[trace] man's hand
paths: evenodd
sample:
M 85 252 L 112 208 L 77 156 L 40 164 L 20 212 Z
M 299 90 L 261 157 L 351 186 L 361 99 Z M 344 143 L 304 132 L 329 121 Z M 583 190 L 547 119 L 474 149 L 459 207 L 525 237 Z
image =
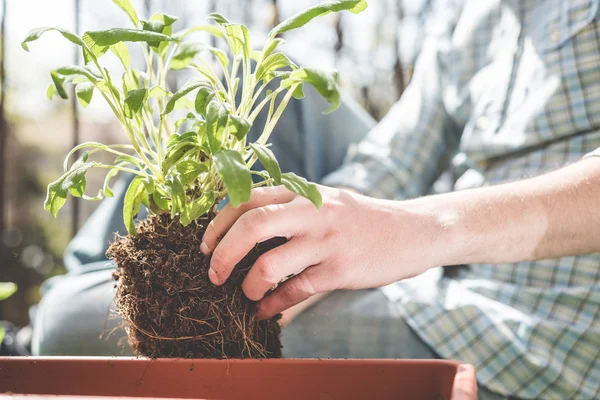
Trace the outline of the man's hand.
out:
M 274 237 L 286 237 L 288 242 L 262 255 L 249 272 L 242 286 L 247 297 L 252 300 L 262 300 L 259 306 L 259 317 L 267 318 L 292 306 L 318 293 L 339 289 L 354 289 L 376 287 L 417 275 L 436 265 L 444 247 L 436 241 L 440 225 L 434 216 L 415 208 L 403 207 L 404 203 L 378 200 L 341 190 L 319 186 L 323 199 L 323 206 L 319 211 L 307 200 L 294 194 L 283 187 L 263 188 L 253 190 L 251 201 L 237 208 L 226 206 L 209 225 L 204 236 L 201 251 L 206 254 L 213 252 L 209 277 L 217 286 L 227 280 L 235 265 L 258 243 Z M 263 299 L 266 293 L 278 283 L 277 289 Z
M 242 286 L 248 298 L 260 301 L 259 317 L 267 318 L 318 293 L 339 289 L 356 289 L 382 286 L 398 280 L 418 275 L 433 266 L 484 263 L 510 263 L 519 261 L 552 258 L 600 251 L 600 214 L 597 207 L 600 194 L 600 157 L 593 157 L 536 178 L 496 186 L 428 197 L 407 201 L 390 201 L 378 200 L 341 190 L 318 186 L 324 200 L 321 210 L 317 211 L 311 203 L 282 187 L 255 189 L 250 202 L 237 209 L 228 206 L 209 224 L 200 250 L 206 254 L 214 250 L 209 277 L 214 284 L 222 284 L 229 276 L 235 265 L 259 242 L 278 236 L 288 238 L 287 243 L 262 255 L 251 269 Z M 284 280 L 276 290 L 263 299 L 267 291 Z

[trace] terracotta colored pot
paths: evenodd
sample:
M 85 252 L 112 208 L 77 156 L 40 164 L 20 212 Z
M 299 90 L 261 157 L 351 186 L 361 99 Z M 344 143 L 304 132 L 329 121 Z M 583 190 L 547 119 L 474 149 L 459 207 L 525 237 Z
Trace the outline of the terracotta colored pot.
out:
M 476 400 L 476 387 L 474 370 L 471 366 L 457 362 L 440 360 L 325 360 L 274 359 L 270 360 L 210 360 L 168 359 L 156 360 L 125 358 L 15 358 L 0 358 L 0 392 L 40 398 L 44 395 L 163 398 L 244 399 L 429 399 Z

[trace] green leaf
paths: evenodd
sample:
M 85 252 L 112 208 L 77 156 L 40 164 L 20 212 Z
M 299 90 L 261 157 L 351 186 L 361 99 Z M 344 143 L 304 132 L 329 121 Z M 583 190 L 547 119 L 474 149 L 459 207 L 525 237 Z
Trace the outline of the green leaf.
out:
M 131 119 L 132 118 L 141 111 L 146 100 L 148 95 L 148 88 L 143 88 L 141 89 L 135 89 L 128 92 L 125 99 L 124 106 L 124 112 L 126 117 Z
M 144 191 L 141 198 L 141 204 L 142 204 L 147 208 L 149 208 L 149 194 L 145 191 Z
M 17 290 L 18 288 L 16 284 L 11 282 L 0 282 L 0 301 L 2 301 L 8 298 L 14 294 Z M 0 342 L 1 344 L 1 339 Z
M 218 13 L 212 13 L 208 15 L 207 18 L 214 21 L 220 25 L 224 26 L 225 25 L 230 24 L 230 22 L 222 15 Z
M 87 31 L 82 37 L 83 40 L 93 54 L 97 57 L 99 57 L 105 53 L 109 47 L 121 42 L 147 42 L 145 43 L 168 41 L 173 41 L 174 39 L 169 36 L 150 31 L 132 29 L 114 28 L 114 29 L 98 31 Z
M 155 182 L 153 177 L 149 176 L 148 176 L 143 179 L 143 183 L 147 193 L 149 194 L 153 194 L 155 191 Z
M 186 199 L 185 190 L 183 185 L 177 176 L 173 176 L 172 181 L 166 183 L 170 186 L 171 192 L 171 201 L 172 205 L 171 212 L 171 217 L 174 218 L 177 213 L 184 211 L 185 207 Z
M 279 34 L 301 27 L 317 17 L 326 15 L 332 12 L 338 12 L 346 10 L 356 14 L 366 9 L 368 4 L 365 0 L 335 0 L 333 1 L 328 1 L 309 8 L 297 14 L 282 22 L 271 30 L 268 37 L 274 37 Z
M 198 139 L 196 133 L 191 131 L 181 134 L 172 135 L 167 142 L 167 149 L 172 150 L 178 147 L 182 143 L 198 144 Z
M 227 69 L 229 65 L 229 59 L 226 53 L 222 50 L 218 48 L 210 46 L 205 46 L 205 49 L 211 52 L 219 62 L 220 62 L 224 69 Z
M 208 140 L 208 144 L 211 152 L 213 154 L 217 153 L 220 149 L 224 140 L 224 133 L 228 120 L 228 111 L 222 103 L 215 98 L 213 98 L 207 106 L 206 119 L 206 132 Z
M 105 196 L 110 197 L 114 197 L 114 193 L 110 187 L 110 183 L 111 179 L 115 177 L 119 172 L 119 170 L 115 168 L 114 168 L 110 170 L 109 171 L 106 176 L 103 185 L 102 192 Z
M 129 17 L 134 26 L 137 28 L 139 24 L 139 20 L 136 12 L 134 8 L 129 0 L 113 0 L 113 4 L 114 3 L 124 11 Z
M 162 21 L 154 20 L 143 20 L 141 21 L 143 30 L 152 31 L 158 33 L 162 33 L 165 27 L 165 25 Z
M 76 94 L 80 104 L 84 108 L 88 106 L 93 96 L 94 86 L 91 82 L 87 82 L 85 83 L 81 83 L 76 86 Z
M 214 204 L 215 200 L 215 196 L 214 192 L 210 191 L 203 194 L 201 197 L 194 200 L 186 207 L 180 218 L 182 225 L 186 226 L 208 212 Z
M 273 72 L 282 68 L 288 67 L 297 68 L 296 64 L 288 58 L 285 54 L 281 53 L 275 53 L 268 56 L 258 67 L 255 73 L 256 77 L 256 81 L 259 82 L 263 79 L 269 74 Z
M 126 70 L 130 68 L 131 68 L 130 61 L 130 57 L 129 52 L 127 46 L 124 42 L 119 42 L 109 47 L 110 51 L 114 53 L 121 62 L 124 67 Z
M 251 60 L 252 60 L 258 63 L 260 62 L 261 54 L 262 54 L 261 51 L 256 50 L 252 50 L 252 51 L 250 54 Z
M 275 49 L 279 46 L 284 44 L 285 42 L 286 41 L 280 38 L 273 38 L 268 41 L 263 50 L 262 55 L 263 59 L 267 57 L 272 54 Z
M 166 115 L 173 111 L 177 102 L 191 92 L 199 88 L 204 87 L 211 87 L 207 82 L 203 81 L 194 80 L 190 80 L 179 90 L 173 94 L 167 103 L 161 115 Z
M 169 209 L 169 204 L 168 200 L 164 197 L 164 195 L 157 191 L 155 191 L 151 196 L 153 203 L 157 206 L 160 211 L 165 210 L 165 211 Z M 151 204 L 152 207 L 152 201 L 150 204 Z
M 331 106 L 324 114 L 329 114 L 340 106 L 340 95 L 337 87 L 338 79 L 338 72 L 334 70 L 317 69 L 309 68 L 301 68 L 294 71 L 285 79 L 281 81 L 281 86 L 286 87 L 290 87 L 297 83 L 301 82 L 311 84 Z
M 51 83 L 48 87 L 46 93 L 47 98 L 50 100 L 52 100 L 55 95 L 59 96 L 54 85 L 54 83 Z
M 69 192 L 72 187 L 80 187 L 82 180 L 82 178 L 88 170 L 98 164 L 94 162 L 84 162 L 80 159 L 72 166 L 70 170 L 65 173 L 57 180 L 49 184 L 45 201 L 45 209 L 51 213 L 55 217 L 66 201 Z
M 75 197 L 84 197 L 87 182 L 86 181 L 85 173 L 81 174 L 77 174 L 72 177 L 72 182 L 68 192 Z M 84 152 L 79 162 L 85 163 L 89 156 L 89 152 Z
M 204 48 L 204 44 L 185 42 L 187 43 L 182 43 L 174 54 L 171 61 L 170 66 L 171 70 L 180 70 L 188 67 L 196 55 Z
M 192 33 L 197 32 L 207 32 L 214 36 L 218 38 L 223 38 L 224 34 L 220 28 L 212 25 L 200 25 L 183 30 L 176 33 L 172 37 L 179 41 L 181 41 L 185 37 Z
M 172 93 L 171 93 L 165 89 L 159 86 L 153 86 L 149 91 L 149 98 L 159 97 L 163 97 L 172 95 Z
M 203 43 L 182 43 L 171 61 L 171 69 L 176 70 L 187 68 L 201 51 L 210 51 L 225 69 L 229 66 L 229 59 L 224 51 L 216 47 L 210 46 Z
M 192 67 L 201 74 L 214 86 L 215 86 L 217 81 L 219 81 L 218 77 L 213 70 L 204 65 L 195 63 L 192 63 L 191 66 Z
M 234 56 L 242 54 L 244 58 L 248 63 L 250 60 L 251 46 L 250 35 L 248 29 L 244 25 L 236 24 L 229 24 L 225 25 L 225 29 L 229 45 Z
M 170 172 L 171 168 L 187 155 L 190 155 L 197 151 L 193 148 L 198 146 L 188 143 L 182 143 L 181 145 L 175 148 L 168 153 L 166 158 L 162 161 L 161 167 L 164 174 L 166 175 Z
M 162 18 L 163 23 L 164 21 L 165 26 L 170 26 L 174 24 L 178 19 L 178 17 L 172 15 L 161 13 L 157 13 L 151 18 Z
M 147 21 L 141 21 L 143 30 L 145 30 L 163 34 L 169 36 L 172 34 L 172 24 L 177 21 L 177 17 L 176 17 L 161 13 L 156 13 Z M 165 50 L 168 45 L 168 42 L 162 42 L 154 41 L 152 42 L 148 42 L 149 46 L 151 47 L 160 54 Z
M 241 203 L 249 201 L 251 194 L 252 181 L 250 172 L 240 153 L 233 150 L 220 150 L 213 155 L 213 159 L 217 170 L 227 188 L 230 201 L 233 207 L 237 208 Z
M 61 67 L 56 70 L 57 73 L 63 76 L 79 75 L 84 76 L 92 82 L 97 82 L 97 80 L 103 78 L 88 68 L 74 65 L 70 66 L 65 66 Z
M 84 48 L 86 47 L 84 41 L 75 34 L 69 31 L 58 28 L 50 27 L 39 27 L 41 28 L 32 29 L 28 34 L 26 38 L 22 41 L 21 46 L 25 51 L 29 51 L 27 43 L 32 42 L 40 38 L 45 32 L 52 31 L 56 31 L 60 33 L 64 37 L 68 40 L 75 44 Z
M 295 193 L 308 199 L 318 208 L 319 210 L 322 204 L 322 197 L 316 185 L 307 181 L 304 177 L 300 177 L 293 173 L 284 173 L 281 178 L 283 185 L 289 190 Z
M 111 73 L 110 72 L 107 68 L 104 68 L 105 75 L 107 79 L 107 82 L 102 81 L 98 83 L 100 87 L 108 90 L 120 101 L 121 97 L 120 93 L 116 87 L 113 82 Z M 105 84 L 104 86 L 101 84 Z
M 199 175 L 203 173 L 208 172 L 208 168 L 205 164 L 201 164 L 193 160 L 184 160 L 176 164 L 176 169 L 179 174 L 181 182 L 185 186 L 193 182 Z
M 76 146 L 72 149 L 70 151 L 65 158 L 63 165 L 63 169 L 65 173 L 69 171 L 69 162 L 71 157 L 78 151 L 85 148 L 91 148 L 95 149 L 106 150 L 110 148 L 108 146 L 101 143 L 95 142 L 86 142 Z M 73 167 L 76 165 L 74 163 Z
M 292 96 L 296 99 L 302 99 L 305 97 L 303 88 L 304 86 L 305 85 L 301 84 L 295 87 L 297 88 L 293 90 Z
M 277 160 L 274 154 L 270 149 L 265 146 L 261 145 L 257 143 L 250 144 L 250 146 L 253 151 L 276 185 L 280 185 L 282 178 L 282 174 Z
M 123 164 L 127 165 L 128 164 L 136 167 L 141 170 L 144 170 L 143 165 L 143 161 L 140 159 L 136 157 L 129 155 L 120 155 L 115 159 L 114 163 L 117 164 Z
M 139 211 L 144 193 L 143 177 L 137 175 L 131 182 L 125 195 L 124 201 L 123 216 L 125 225 L 129 234 L 136 237 L 136 231 L 134 221 L 134 219 L 137 215 Z
M 68 95 L 65 89 L 64 88 L 64 84 L 65 78 L 57 73 L 56 71 L 51 71 L 51 78 L 54 84 L 55 90 L 58 95 L 63 99 L 68 99 Z
M 236 115 L 229 115 L 229 132 L 236 137 L 240 141 L 244 138 L 249 131 L 252 125 L 251 122 L 244 118 Z
M 212 88 L 206 87 L 201 87 L 198 92 L 195 101 L 195 108 L 196 112 L 202 115 L 207 115 L 207 107 L 208 105 L 214 97 L 214 92 Z

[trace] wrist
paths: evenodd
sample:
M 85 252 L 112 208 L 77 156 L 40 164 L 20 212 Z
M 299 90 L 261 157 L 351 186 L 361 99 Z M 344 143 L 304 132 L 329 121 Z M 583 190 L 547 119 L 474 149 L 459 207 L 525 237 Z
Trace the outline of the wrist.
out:
M 464 236 L 465 232 L 459 225 L 459 216 L 455 209 L 444 202 L 441 196 L 430 196 L 411 200 L 394 202 L 397 216 L 396 223 L 398 231 L 404 232 L 405 239 L 407 231 L 411 237 L 410 243 L 415 246 L 413 250 L 417 263 L 424 267 L 420 273 L 432 268 L 448 265 L 455 265 L 460 263 L 460 254 L 463 250 L 461 245 L 465 242 Z
M 432 234 L 436 242 L 436 266 L 446 266 L 464 264 L 470 250 L 468 243 L 470 243 L 469 232 L 465 227 L 458 208 L 454 203 L 445 198 L 445 196 L 429 196 L 421 199 L 423 207 L 430 216 L 432 225 Z

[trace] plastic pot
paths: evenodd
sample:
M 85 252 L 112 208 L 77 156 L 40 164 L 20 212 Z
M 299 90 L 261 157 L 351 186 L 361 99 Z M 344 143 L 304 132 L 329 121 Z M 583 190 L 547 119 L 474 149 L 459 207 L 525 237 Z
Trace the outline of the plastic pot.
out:
M 256 360 L 140 359 L 131 358 L 15 357 L 0 358 L 0 392 L 39 398 L 49 395 L 56 396 L 81 396 L 206 399 L 425 399 L 477 400 L 474 369 L 468 365 L 446 360 L 286 359 Z

